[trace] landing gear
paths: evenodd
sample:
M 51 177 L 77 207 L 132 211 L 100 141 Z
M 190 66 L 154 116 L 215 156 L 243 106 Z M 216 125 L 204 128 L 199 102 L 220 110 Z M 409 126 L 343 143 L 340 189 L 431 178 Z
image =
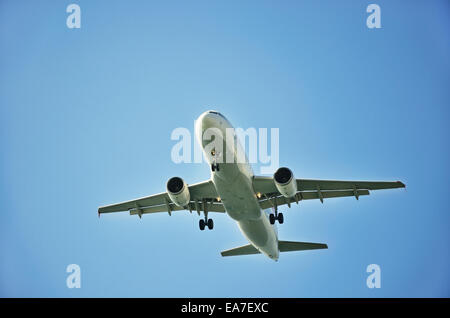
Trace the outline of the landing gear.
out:
M 279 213 L 278 214 L 277 209 L 275 209 L 275 214 L 270 214 L 269 217 L 270 224 L 275 224 L 275 222 L 277 219 L 279 224 L 283 224 L 284 220 L 284 218 L 283 213 Z
M 270 224 L 272 224 L 272 226 L 275 222 L 275 218 L 274 214 L 270 214 L 269 217 Z
M 208 227 L 209 230 L 212 230 L 214 226 L 214 223 L 212 219 L 208 219 L 206 215 L 205 218 L 206 219 L 200 219 L 199 222 L 199 227 L 202 232 L 205 228 L 206 227 Z
M 208 228 L 211 230 L 213 229 L 214 225 L 213 219 L 208 219 L 207 224 Z
M 279 224 L 283 224 L 284 220 L 284 218 L 283 213 L 279 213 L 278 216 L 278 220 Z
M 211 165 L 211 169 L 214 173 L 214 171 L 219 171 L 219 164 L 218 164 L 214 161 L 218 160 L 216 158 L 216 151 L 214 147 L 211 151 L 211 155 L 214 159 L 213 158 L 213 163 Z

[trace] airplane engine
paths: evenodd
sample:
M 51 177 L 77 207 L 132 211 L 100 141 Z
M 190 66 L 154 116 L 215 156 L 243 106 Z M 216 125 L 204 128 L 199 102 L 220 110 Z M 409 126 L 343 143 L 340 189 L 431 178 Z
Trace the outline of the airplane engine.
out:
M 274 175 L 274 179 L 276 187 L 281 194 L 285 197 L 293 197 L 297 192 L 297 184 L 293 174 L 291 170 L 285 167 L 281 167 L 276 171 Z
M 167 182 L 167 187 L 166 185 L 168 195 L 172 202 L 176 205 L 180 207 L 184 207 L 185 206 L 189 203 L 190 199 L 190 194 L 188 186 L 186 184 L 182 178 L 178 177 L 171 177 Z

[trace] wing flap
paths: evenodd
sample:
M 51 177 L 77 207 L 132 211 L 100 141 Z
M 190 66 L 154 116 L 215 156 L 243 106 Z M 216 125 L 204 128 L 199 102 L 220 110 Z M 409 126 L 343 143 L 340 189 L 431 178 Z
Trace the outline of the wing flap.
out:
M 139 198 L 132 200 L 119 203 L 100 207 L 98 210 L 99 213 L 107 213 L 125 211 L 135 208 L 138 206 L 145 206 L 160 205 L 165 203 L 164 199 L 170 200 L 167 193 L 160 193 L 155 195 Z
M 98 210 L 98 214 L 125 211 L 130 211 L 130 214 L 138 214 L 139 209 L 144 213 L 168 212 L 167 205 L 174 211 L 185 209 L 178 207 L 172 203 L 167 193 L 163 192 L 158 194 L 153 195 L 119 203 L 100 207 Z M 211 180 L 209 180 L 188 186 L 191 198 L 191 200 L 213 199 L 218 197 L 214 186 Z M 216 212 L 215 210 L 220 210 L 220 207 L 215 207 L 211 205 L 211 209 L 207 211 Z M 194 210 L 194 203 L 190 203 L 190 207 Z M 222 206 L 222 211 L 216 211 L 219 212 L 224 212 L 223 208 Z M 208 204 L 207 208 L 209 208 Z
M 354 188 L 359 189 L 376 190 L 385 189 L 404 188 L 405 186 L 402 182 L 398 181 L 350 181 L 328 180 L 297 179 L 297 187 L 299 191 L 306 191 L 317 190 L 319 186 L 320 190 L 349 190 Z
M 163 204 L 165 205 L 160 205 L 148 207 L 139 208 L 134 208 L 130 210 L 130 215 L 135 215 L 153 213 L 164 212 L 168 212 L 167 205 Z M 207 212 L 215 212 L 224 213 L 225 211 L 223 204 L 219 203 L 207 203 Z M 172 213 L 174 211 L 179 211 L 189 209 L 187 210 L 195 211 L 196 207 L 194 202 L 190 202 L 188 207 L 180 207 L 172 203 L 169 203 L 170 208 Z M 197 202 L 200 211 L 204 211 L 203 203 Z
M 320 199 L 319 193 L 316 191 L 306 191 L 302 192 L 298 192 L 295 197 L 289 198 L 282 196 L 275 197 L 273 198 L 260 201 L 260 205 L 262 209 L 267 209 L 273 207 L 273 204 L 276 204 L 278 206 L 292 203 L 303 200 Z M 355 191 L 345 190 L 343 191 L 321 191 L 322 197 L 323 199 L 328 198 L 348 197 L 355 196 Z M 356 192 L 358 197 L 365 195 L 369 195 L 369 190 L 357 190 Z
M 328 180 L 298 179 L 296 179 L 298 191 L 316 191 L 320 188 L 321 191 L 326 190 L 332 191 L 333 190 L 351 190 L 355 189 L 358 190 L 362 189 L 369 190 L 392 189 L 397 188 L 404 188 L 405 186 L 402 182 L 398 181 L 350 181 Z M 259 176 L 255 176 L 253 182 L 254 189 L 255 193 L 261 193 L 265 194 L 272 193 L 279 193 L 275 185 L 272 177 Z

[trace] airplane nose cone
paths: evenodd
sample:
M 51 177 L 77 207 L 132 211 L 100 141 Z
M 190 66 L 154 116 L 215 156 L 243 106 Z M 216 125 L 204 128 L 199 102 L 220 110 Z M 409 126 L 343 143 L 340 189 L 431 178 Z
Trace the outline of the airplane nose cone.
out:
M 212 111 L 207 111 L 203 113 L 198 117 L 197 122 L 201 123 L 204 125 L 208 125 L 212 123 L 217 117 L 217 115 L 213 113 L 210 112 Z
M 195 124 L 197 133 L 203 132 L 204 131 L 209 128 L 214 127 L 217 120 L 217 115 L 213 113 L 210 112 L 212 111 L 207 111 L 203 113 L 202 113 L 197 119 Z
M 195 127 L 196 135 L 200 144 L 202 144 L 202 135 L 205 130 L 209 128 L 214 126 L 216 115 L 210 112 L 211 111 L 206 111 L 199 116 L 195 122 Z
M 203 121 L 203 120 L 207 115 L 208 117 L 209 111 L 205 111 L 207 112 L 202 113 L 197 119 L 196 121 L 200 122 Z

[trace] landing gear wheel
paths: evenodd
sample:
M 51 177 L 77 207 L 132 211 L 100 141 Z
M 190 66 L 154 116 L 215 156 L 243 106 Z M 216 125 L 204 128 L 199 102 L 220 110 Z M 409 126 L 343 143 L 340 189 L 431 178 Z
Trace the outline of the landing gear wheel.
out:
M 206 225 L 204 220 L 202 219 L 200 219 L 199 223 L 199 227 L 202 232 L 205 228 L 205 224 Z
M 270 214 L 269 217 L 270 224 L 272 224 L 272 226 L 275 222 L 275 218 L 274 214 Z
M 207 224 L 209 230 L 212 230 L 214 226 L 214 223 L 212 219 L 208 219 Z
M 279 213 L 278 216 L 278 220 L 279 224 L 283 224 L 284 221 L 284 217 L 282 213 Z
M 214 171 L 219 171 L 219 164 L 213 163 L 215 164 L 211 164 L 211 169 L 214 173 Z

